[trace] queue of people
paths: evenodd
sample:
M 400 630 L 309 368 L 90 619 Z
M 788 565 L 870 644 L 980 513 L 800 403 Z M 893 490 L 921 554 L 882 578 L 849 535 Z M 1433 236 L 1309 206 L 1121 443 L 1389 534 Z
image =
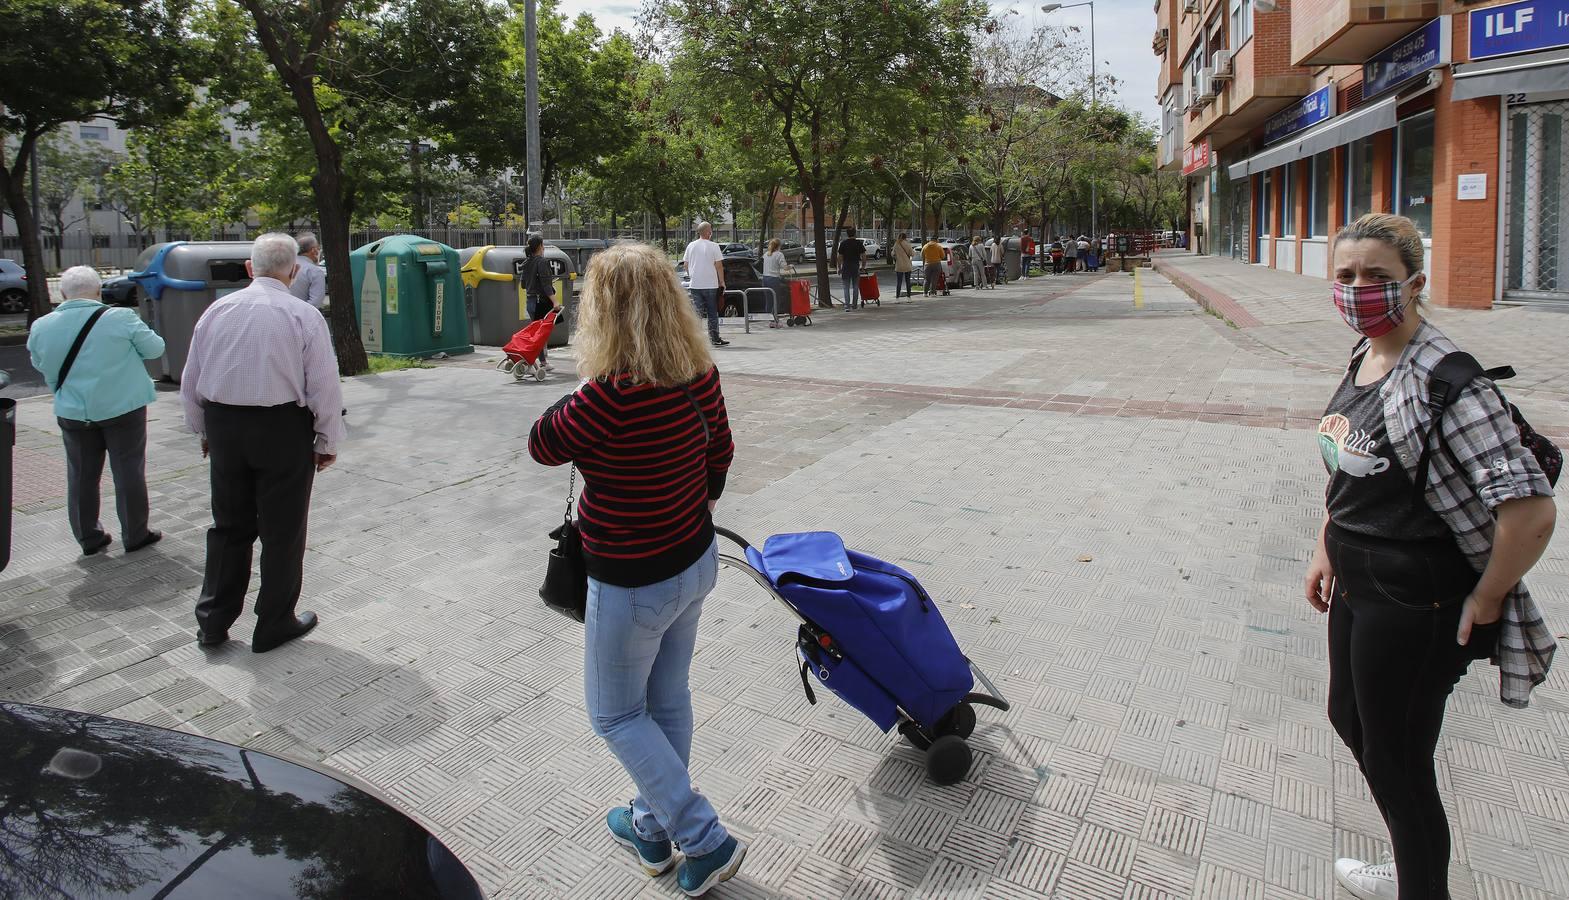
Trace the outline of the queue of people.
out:
M 1501 699 L 1519 706 L 1545 677 L 1555 644 L 1522 580 L 1541 557 L 1555 528 L 1551 485 L 1494 384 L 1483 373 L 1435 406 L 1434 375 L 1458 348 L 1424 316 L 1424 242 L 1409 218 L 1373 213 L 1347 226 L 1335 237 L 1329 301 L 1359 338 L 1317 431 L 1327 478 L 1324 514 L 1304 583 L 1306 602 L 1327 615 L 1328 720 L 1354 757 L 1391 835 L 1392 861 L 1337 860 L 1335 878 L 1356 897 L 1375 900 L 1447 899 L 1450 839 L 1434 761 L 1447 698 L 1472 663 L 1492 659 L 1501 669 Z M 636 785 L 634 799 L 605 813 L 607 830 L 652 877 L 676 867 L 679 888 L 695 897 L 737 873 L 748 851 L 690 779 L 694 719 L 689 678 L 704 602 L 717 580 L 714 516 L 735 452 L 720 376 L 708 346 L 720 344 L 711 314 L 708 336 L 668 261 L 649 245 L 618 244 L 595 256 L 585 274 L 575 341 L 581 385 L 542 413 L 528 434 L 528 453 L 543 466 L 571 466 L 584 482 L 577 508 L 588 579 L 584 667 L 586 716 Z M 199 644 L 221 644 L 242 609 L 254 540 L 263 541 L 262 577 L 252 649 L 261 653 L 312 630 L 314 614 L 296 614 L 312 478 L 334 462 L 345 433 L 336 366 L 323 319 L 288 291 L 300 268 L 294 239 L 271 233 L 256 240 L 248 266 L 254 283 L 210 307 L 198 323 L 180 389 L 187 421 L 210 460 L 214 525 L 208 532 L 206 572 L 196 610 Z M 85 554 L 100 553 L 111 540 L 97 522 L 96 480 L 106 452 L 113 468 L 128 553 L 151 544 L 144 479 L 145 408 L 155 397 L 140 361 L 160 355 L 163 342 L 128 311 L 103 309 L 92 270 L 69 270 L 62 282 L 68 301 L 35 325 L 28 349 L 53 391 L 67 452 L 72 532 Z M 1088 239 L 1052 242 L 1052 260 L 1083 260 Z M 931 240 L 921 248 L 930 292 L 942 261 Z M 709 251 L 688 247 L 688 261 L 702 270 Z M 913 249 L 901 235 L 903 264 L 913 266 Z M 977 238 L 971 261 L 988 259 Z M 1434 439 L 1445 452 L 1423 453 Z

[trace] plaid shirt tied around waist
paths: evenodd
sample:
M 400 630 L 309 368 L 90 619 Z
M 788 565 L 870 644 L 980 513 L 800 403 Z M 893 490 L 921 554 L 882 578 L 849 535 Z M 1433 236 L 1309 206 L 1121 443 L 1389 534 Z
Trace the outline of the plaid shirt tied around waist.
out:
M 1433 451 L 1424 496 L 1428 505 L 1447 524 L 1457 544 L 1477 572 L 1484 571 L 1492 552 L 1495 527 L 1494 508 L 1509 500 L 1533 496 L 1552 496 L 1552 489 L 1534 456 L 1522 445 L 1501 392 L 1491 380 L 1478 376 L 1442 414 L 1440 446 Z M 1412 479 L 1433 420 L 1427 404 L 1431 372 L 1443 357 L 1459 348 L 1431 323 L 1423 321 L 1381 389 L 1384 421 L 1395 453 Z M 1527 707 L 1531 690 L 1545 680 L 1557 646 L 1523 580 L 1506 594 L 1496 662 L 1500 672 L 1500 700 L 1509 707 Z

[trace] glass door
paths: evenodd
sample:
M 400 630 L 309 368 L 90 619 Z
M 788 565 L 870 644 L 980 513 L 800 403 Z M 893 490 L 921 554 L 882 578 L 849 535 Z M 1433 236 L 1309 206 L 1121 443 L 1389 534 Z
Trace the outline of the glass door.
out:
M 1564 270 L 1569 254 L 1569 154 L 1569 100 L 1510 107 L 1509 116 L 1506 230 L 1505 295 L 1512 298 L 1569 301 L 1569 273 Z

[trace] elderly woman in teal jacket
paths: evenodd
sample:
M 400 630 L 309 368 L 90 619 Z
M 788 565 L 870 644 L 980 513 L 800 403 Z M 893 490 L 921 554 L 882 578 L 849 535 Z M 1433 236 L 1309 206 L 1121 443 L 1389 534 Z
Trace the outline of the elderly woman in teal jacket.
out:
M 163 356 L 165 341 L 148 327 L 134 310 L 108 307 L 98 301 L 102 286 L 95 270 L 81 265 L 64 271 L 60 287 L 65 300 L 55 311 L 34 322 L 27 344 L 33 366 L 41 372 L 54 395 L 54 410 L 62 432 L 67 464 L 67 510 L 73 534 L 86 556 L 104 551 L 113 540 L 99 521 L 100 499 L 99 486 L 106 455 L 114 478 L 117 511 L 128 554 L 156 543 L 163 535 L 148 528 L 149 506 L 145 476 L 146 408 L 157 396 L 143 361 Z

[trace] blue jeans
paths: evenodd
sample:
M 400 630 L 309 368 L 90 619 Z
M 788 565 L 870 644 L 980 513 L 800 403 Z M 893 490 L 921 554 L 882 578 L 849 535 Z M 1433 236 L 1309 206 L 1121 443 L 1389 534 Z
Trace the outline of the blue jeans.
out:
M 695 306 L 700 317 L 706 318 L 709 335 L 712 341 L 718 341 L 720 337 L 718 325 L 719 313 L 718 304 L 722 291 L 718 288 L 711 289 L 690 289 Z
M 906 296 L 913 296 L 913 292 L 911 288 L 912 278 L 912 272 L 906 271 L 895 271 L 896 293 L 896 298 L 900 296 L 901 289 Z
M 646 840 L 672 839 L 687 856 L 700 856 L 716 850 L 729 837 L 708 800 L 693 789 L 688 769 L 694 723 L 689 678 L 703 600 L 717 584 L 717 542 L 697 562 L 673 578 L 633 589 L 605 584 L 590 577 L 586 614 L 585 698 L 594 732 L 606 741 L 639 790 L 632 804 L 634 828 Z
M 860 304 L 859 279 L 859 269 L 853 270 L 846 268 L 841 274 L 844 298 L 844 305 L 847 310 L 857 308 Z

